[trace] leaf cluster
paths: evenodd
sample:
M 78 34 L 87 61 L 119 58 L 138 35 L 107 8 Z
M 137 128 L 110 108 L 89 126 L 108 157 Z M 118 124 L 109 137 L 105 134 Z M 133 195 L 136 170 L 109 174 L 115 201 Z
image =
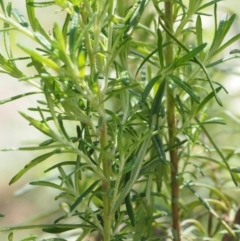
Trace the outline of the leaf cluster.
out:
M 37 113 L 40 118 L 34 118 L 24 112 L 19 112 L 30 125 L 46 135 L 47 139 L 37 146 L 21 147 L 16 149 L 24 151 L 44 150 L 44 154 L 34 158 L 11 179 L 10 184 L 14 183 L 30 170 L 46 161 L 49 166 L 44 172 L 57 171 L 59 176 L 54 176 L 53 181 L 43 180 L 31 181 L 31 185 L 48 187 L 58 190 L 59 194 L 54 198 L 60 201 L 61 216 L 54 220 L 52 224 L 18 226 L 0 230 L 5 231 L 38 228 L 53 234 L 78 229 L 78 240 L 82 240 L 92 233 L 100 233 L 105 241 L 136 240 L 156 240 L 159 235 L 163 238 L 174 238 L 171 228 L 170 174 L 171 166 L 169 155 L 170 150 L 177 149 L 180 166 L 180 171 L 177 177 L 181 191 L 179 203 L 182 221 L 182 236 L 187 238 L 220 237 L 219 232 L 222 227 L 235 237 L 234 230 L 220 217 L 232 207 L 233 198 L 223 191 L 230 178 L 236 186 L 239 181 L 238 170 L 230 168 L 229 160 L 235 153 L 227 155 L 215 141 L 208 127 L 226 124 L 219 116 L 209 117 L 209 109 L 214 101 L 223 106 L 219 93 L 227 90 L 212 78 L 214 68 L 230 59 L 240 57 L 235 52 L 226 57 L 219 56 L 229 46 L 240 38 L 239 34 L 227 40 L 225 38 L 233 24 L 236 15 L 224 16 L 219 22 L 217 18 L 217 7 L 219 0 L 205 2 L 200 0 L 189 1 L 187 6 L 180 0 L 172 1 L 175 25 L 175 29 L 168 29 L 168 20 L 163 8 L 164 2 L 144 0 L 135 1 L 125 12 L 125 16 L 119 16 L 120 9 L 115 10 L 118 1 L 59 0 L 42 2 L 26 0 L 27 17 L 23 16 L 18 10 L 1 0 L 0 4 L 3 12 L 0 17 L 3 22 L 2 32 L 7 56 L 0 55 L 1 72 L 35 86 L 38 91 L 25 93 L 1 101 L 0 105 L 30 95 L 41 94 L 45 100 L 39 100 L 37 106 L 30 107 L 28 111 Z M 43 28 L 36 15 L 36 8 L 46 8 L 52 5 L 56 5 L 65 12 L 65 20 L 61 26 L 55 21 L 50 34 Z M 39 47 L 33 48 L 22 45 L 18 45 L 25 55 L 15 59 L 11 49 L 9 33 L 16 29 L 33 40 Z M 172 89 L 175 95 L 171 96 L 176 111 L 177 127 L 174 144 L 169 145 L 169 131 L 166 118 L 167 107 L 166 88 Z M 210 44 L 204 43 L 203 24 L 203 17 L 214 19 L 214 36 Z M 29 76 L 18 69 L 18 61 L 28 61 L 27 66 L 35 71 L 34 76 Z M 49 159 L 64 153 L 75 155 L 73 159 L 59 162 L 53 165 Z M 172 46 L 174 53 L 173 61 L 169 64 L 166 60 L 168 46 Z M 144 15 L 151 7 L 155 9 L 154 18 L 150 19 Z M 215 170 L 220 173 L 228 171 L 223 178 L 218 178 Z M 210 16 L 205 10 L 213 8 L 213 12 Z M 74 135 L 69 134 L 69 127 L 74 129 Z M 24 240 L 36 240 L 36 237 L 29 237 Z M 13 240 L 13 233 L 9 233 L 9 240 Z M 77 224 L 72 223 L 73 218 L 77 218 Z M 203 188 L 207 194 L 201 194 Z M 48 240 L 66 240 L 60 238 Z

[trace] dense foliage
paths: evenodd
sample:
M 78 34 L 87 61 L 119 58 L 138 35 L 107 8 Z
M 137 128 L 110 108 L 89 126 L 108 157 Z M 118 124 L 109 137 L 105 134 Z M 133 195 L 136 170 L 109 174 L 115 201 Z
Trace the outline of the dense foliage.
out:
M 45 100 L 39 99 L 37 106 L 31 106 L 28 110 L 38 114 L 38 118 L 32 117 L 30 113 L 20 112 L 24 119 L 46 136 L 46 140 L 37 146 L 21 147 L 17 149 L 22 151 L 43 150 L 43 154 L 34 158 L 11 179 L 10 184 L 14 183 L 26 173 L 45 162 L 49 165 L 44 172 L 59 171 L 58 175 L 54 174 L 52 179 L 34 180 L 29 184 L 59 190 L 55 199 L 60 201 L 61 215 L 49 224 L 32 224 L 0 229 L 9 232 L 9 240 L 14 240 L 13 230 L 39 228 L 48 233 L 55 233 L 57 237 L 46 240 L 69 240 L 73 233 L 64 231 L 75 230 L 76 240 L 81 240 L 93 233 L 103 241 L 138 240 L 218 240 L 223 239 L 233 240 L 239 231 L 227 220 L 230 210 L 237 214 L 237 198 L 227 189 L 238 185 L 239 179 L 238 175 L 239 169 L 231 166 L 229 161 L 237 155 L 234 149 L 222 148 L 214 138 L 214 129 L 221 128 L 225 123 L 221 115 L 217 116 L 213 110 L 222 106 L 221 94 L 227 91 L 223 85 L 214 78 L 214 74 L 219 64 L 224 64 L 227 60 L 239 57 L 238 50 L 232 50 L 228 56 L 221 55 L 229 46 L 240 38 L 240 34 L 226 39 L 236 15 L 226 16 L 218 20 L 218 0 L 208 1 L 199 0 L 189 1 L 174 0 L 170 1 L 145 0 L 131 1 L 103 0 L 68 0 L 42 1 L 26 0 L 27 17 L 23 15 L 19 10 L 1 0 L 0 4 L 3 12 L 0 17 L 3 23 L 2 32 L 6 55 L 0 54 L 1 72 L 34 86 L 36 91 L 26 93 L 1 101 L 1 104 L 34 94 L 43 96 Z M 38 20 L 35 10 L 40 7 L 42 11 L 52 5 L 58 5 L 65 13 L 65 21 L 60 25 L 57 16 L 51 32 L 47 32 Z M 17 46 L 25 53 L 19 58 L 14 57 L 10 33 L 16 29 L 35 42 L 36 47 L 30 47 L 22 44 Z M 213 22 L 214 36 L 206 43 L 203 27 L 206 19 Z M 27 66 L 35 71 L 34 76 L 23 73 L 18 67 L 18 61 L 27 61 Z M 70 158 L 53 165 L 50 158 L 68 153 Z M 23 240 L 38 240 L 37 236 L 32 235 Z M 69 134 L 69 128 L 75 130 L 75 135 Z

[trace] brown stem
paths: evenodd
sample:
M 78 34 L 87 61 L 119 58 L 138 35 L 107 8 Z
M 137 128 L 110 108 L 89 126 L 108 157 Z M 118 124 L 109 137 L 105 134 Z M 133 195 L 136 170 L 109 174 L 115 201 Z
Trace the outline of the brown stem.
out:
M 177 149 L 175 148 L 170 150 L 171 174 L 171 191 L 172 225 L 172 229 L 174 238 L 174 241 L 181 241 L 180 235 L 179 214 L 179 207 L 178 203 L 179 197 L 179 183 L 177 179 L 178 175 L 178 165 L 179 161 L 178 158 Z M 175 113 L 174 92 L 172 88 L 168 84 L 166 89 L 167 97 L 167 118 L 168 126 L 169 142 L 169 146 L 173 146 L 175 143 L 176 124 Z M 165 1 L 165 26 L 171 31 L 173 31 L 173 12 L 172 14 L 173 3 L 170 1 Z M 173 46 L 174 45 L 170 44 L 166 46 L 165 58 L 166 66 L 173 62 Z M 166 42 L 171 42 L 171 38 L 166 32 Z

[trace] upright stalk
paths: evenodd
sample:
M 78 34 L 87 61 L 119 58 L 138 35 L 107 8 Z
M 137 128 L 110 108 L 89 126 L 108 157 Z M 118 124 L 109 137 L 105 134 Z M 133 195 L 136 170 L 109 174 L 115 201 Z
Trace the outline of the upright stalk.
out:
M 110 211 L 110 196 L 108 195 L 110 187 L 110 180 L 111 166 L 109 158 L 105 155 L 103 153 L 100 157 L 105 178 L 103 178 L 102 182 L 102 186 L 103 196 L 102 194 L 103 202 L 103 240 L 106 241 L 110 241 L 111 239 L 111 233 L 112 217 L 113 216 L 109 215 Z M 107 144 L 107 125 L 105 117 L 102 123 L 101 122 L 100 133 L 100 144 L 102 149 L 106 148 Z
M 172 221 L 172 225 L 173 241 L 181 241 L 180 235 L 179 214 L 179 208 L 178 204 L 179 196 L 179 183 L 177 179 L 178 175 L 178 162 L 179 162 L 176 148 L 170 150 L 171 174 L 171 197 Z M 175 115 L 174 92 L 168 83 L 166 88 L 167 104 L 167 118 L 168 128 L 169 142 L 169 146 L 173 146 L 175 144 L 176 124 Z M 172 8 L 173 10 L 173 5 L 172 1 L 165 1 L 165 26 L 171 31 L 173 31 L 173 15 Z M 166 47 L 165 58 L 166 65 L 172 63 L 173 59 L 173 45 L 169 43 Z M 166 32 L 166 42 L 171 42 L 171 38 Z

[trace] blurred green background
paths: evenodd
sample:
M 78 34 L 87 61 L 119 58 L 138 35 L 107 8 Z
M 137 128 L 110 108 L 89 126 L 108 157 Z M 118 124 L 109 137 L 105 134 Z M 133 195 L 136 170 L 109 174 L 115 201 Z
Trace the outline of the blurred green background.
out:
M 44 164 L 42 164 L 25 175 L 16 183 L 11 186 L 7 185 L 11 179 L 20 169 L 37 155 L 37 152 L 25 152 L 13 151 L 11 152 L 0 152 L 0 213 L 5 214 L 5 217 L 0 219 L 0 225 L 1 227 L 23 223 L 29 218 L 41 213 L 46 212 L 55 206 L 54 196 L 56 195 L 52 189 L 44 188 L 39 188 L 20 196 L 13 195 L 20 189 L 29 187 L 27 182 L 39 179 L 43 176 Z M 229 93 L 228 95 L 222 94 L 223 108 L 217 105 L 214 110 L 225 118 L 226 126 L 218 126 L 213 131 L 218 139 L 217 142 L 223 146 L 233 146 L 240 150 L 239 140 L 240 128 L 240 124 L 231 120 L 226 113 L 227 110 L 235 114 L 240 120 L 240 69 L 239 64 L 240 60 L 235 60 L 219 67 L 222 69 L 217 69 L 213 77 L 214 81 L 219 81 L 225 86 Z M 28 107 L 38 106 L 36 101 L 40 96 L 30 96 L 19 100 L 2 105 L 0 105 L 0 149 L 4 148 L 26 146 L 37 144 L 42 140 L 46 140 L 44 136 L 29 125 L 18 113 L 18 111 L 26 111 Z M 35 88 L 6 75 L 0 73 L 0 98 L 1 100 L 15 95 L 33 90 Z M 40 21 L 47 31 L 51 31 L 53 21 L 63 22 L 65 14 L 61 12 L 53 13 L 60 9 L 57 7 L 48 7 L 50 8 L 38 9 L 37 14 Z M 240 33 L 240 14 L 239 1 L 235 0 L 227 0 L 219 3 L 219 20 L 226 13 L 230 14 L 235 13 L 237 17 L 232 34 Z M 14 54 L 21 57 L 21 53 L 15 43 L 21 43 L 28 46 L 33 43 L 15 31 L 11 35 Z M 213 23 L 210 22 L 208 17 L 204 22 L 204 41 L 208 42 L 208 38 L 213 34 Z M 25 15 L 25 0 L 13 0 L 12 5 L 17 8 Z M 226 50 L 226 56 L 234 48 L 240 49 L 240 40 Z M 31 74 L 30 69 L 26 68 L 27 62 L 19 62 L 23 72 L 27 71 Z M 32 233 L 32 231 L 18 231 L 16 237 L 21 238 L 27 233 Z M 7 240 L 8 233 L 0 233 L 0 240 Z M 4 55 L 4 48 L 1 40 L 1 50 Z M 128 1 L 129 6 L 135 1 Z M 50 161 L 55 162 L 59 160 L 50 159 Z M 50 238 L 51 234 L 44 237 Z

